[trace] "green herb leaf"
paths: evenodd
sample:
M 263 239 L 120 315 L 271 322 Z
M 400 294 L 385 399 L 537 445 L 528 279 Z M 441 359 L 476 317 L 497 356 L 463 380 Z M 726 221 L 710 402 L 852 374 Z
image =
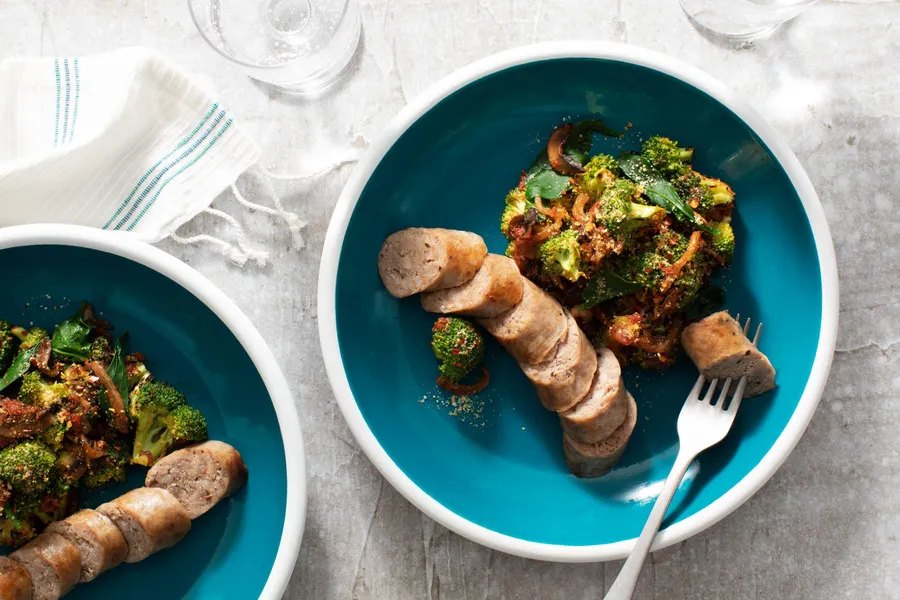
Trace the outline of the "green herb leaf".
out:
M 657 171 L 645 157 L 635 154 L 622 154 L 618 160 L 619 166 L 628 178 L 641 185 L 644 189 L 644 193 L 654 204 L 663 208 L 681 221 L 692 225 L 704 231 L 711 232 L 711 228 L 703 224 L 700 218 L 686 202 L 680 198 L 674 187 Z
M 79 361 L 87 360 L 90 356 L 91 343 L 88 337 L 92 327 L 84 319 L 84 311 L 87 304 L 83 302 L 77 313 L 72 317 L 58 324 L 54 331 L 51 342 L 53 355 Z
M 569 176 L 557 173 L 551 165 L 545 148 L 537 157 L 526 173 L 526 197 L 529 201 L 533 201 L 535 197 L 539 196 L 543 199 L 553 199 L 558 198 L 565 192 L 569 185 Z
M 115 345 L 111 360 L 106 370 L 119 392 L 125 406 L 126 413 L 129 407 L 129 389 L 128 380 L 124 358 L 124 343 L 127 334 L 123 333 L 117 341 Z
M 565 145 L 565 154 L 573 158 L 583 165 L 588 161 L 590 152 L 592 147 L 592 133 L 598 133 L 610 137 L 621 138 L 622 134 L 607 127 L 601 119 L 595 118 L 574 123 L 571 131 Z
M 0 380 L 0 391 L 1 391 L 23 376 L 29 369 L 31 365 L 31 360 L 37 353 L 41 343 L 39 343 L 29 348 L 20 350 L 3 376 Z
M 724 293 L 722 289 L 716 286 L 709 286 L 698 291 L 693 300 L 688 305 L 685 310 L 685 315 L 690 321 L 694 321 L 702 319 L 718 311 L 724 303 Z
M 590 308 L 609 300 L 641 291 L 645 287 L 640 284 L 625 279 L 608 269 L 600 268 L 589 280 L 582 297 L 584 302 L 581 306 L 585 308 Z

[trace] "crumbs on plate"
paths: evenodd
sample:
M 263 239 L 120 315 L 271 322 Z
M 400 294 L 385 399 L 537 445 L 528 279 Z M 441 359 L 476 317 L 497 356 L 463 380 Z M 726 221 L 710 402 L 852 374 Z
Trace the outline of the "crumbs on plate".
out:
M 485 401 L 475 395 L 452 395 L 440 390 L 435 390 L 424 395 L 418 402 L 422 404 L 431 404 L 438 410 L 475 429 L 483 429 L 487 423 L 485 412 Z

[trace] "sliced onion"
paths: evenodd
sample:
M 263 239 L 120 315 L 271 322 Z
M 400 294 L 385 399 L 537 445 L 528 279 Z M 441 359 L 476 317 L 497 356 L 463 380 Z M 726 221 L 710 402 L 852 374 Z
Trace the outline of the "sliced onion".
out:
M 436 382 L 439 387 L 453 394 L 463 396 L 476 394 L 484 390 L 490 382 L 490 377 L 488 369 L 482 366 L 482 376 L 480 380 L 474 384 L 467 385 L 454 382 L 443 376 L 438 377 Z

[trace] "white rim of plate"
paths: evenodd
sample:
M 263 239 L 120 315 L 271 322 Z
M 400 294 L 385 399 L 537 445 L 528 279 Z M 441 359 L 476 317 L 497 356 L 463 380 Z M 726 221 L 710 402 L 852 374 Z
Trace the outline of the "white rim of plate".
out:
M 287 477 L 287 491 L 285 520 L 277 553 L 265 585 L 259 597 L 260 600 L 279 600 L 285 592 L 298 557 L 305 524 L 307 503 L 306 461 L 299 416 L 285 377 L 269 347 L 251 322 L 232 300 L 201 274 L 168 253 L 143 242 L 124 232 L 110 232 L 82 226 L 54 224 L 37 224 L 0 228 L 0 250 L 9 248 L 42 245 L 57 245 L 87 248 L 119 256 L 143 265 L 167 277 L 191 293 L 213 311 L 237 339 L 251 359 L 272 399 L 284 443 Z
M 563 58 L 591 58 L 612 60 L 650 68 L 678 79 L 704 92 L 734 112 L 766 145 L 786 172 L 803 204 L 815 239 L 822 280 L 822 317 L 817 351 L 808 381 L 792 417 L 773 445 L 756 466 L 730 490 L 700 511 L 662 530 L 656 538 L 653 549 L 658 550 L 687 539 L 721 520 L 754 495 L 781 465 L 796 445 L 814 413 L 824 388 L 835 349 L 838 320 L 838 279 L 835 251 L 824 211 L 811 182 L 797 158 L 775 129 L 749 104 L 714 78 L 695 67 L 676 59 L 638 47 L 606 42 L 550 42 L 513 49 L 480 60 L 449 75 L 418 96 L 393 119 L 357 166 L 339 198 L 326 235 L 321 263 L 318 288 L 318 308 L 320 339 L 330 382 L 343 415 L 358 443 L 382 475 L 415 506 L 444 526 L 467 538 L 493 549 L 528 558 L 562 562 L 587 562 L 620 559 L 628 555 L 636 539 L 596 545 L 572 546 L 533 542 L 502 534 L 471 522 L 439 503 L 420 488 L 401 470 L 380 445 L 357 406 L 344 370 L 337 336 L 335 298 L 338 263 L 347 226 L 362 191 L 378 164 L 400 136 L 425 113 L 453 92 L 487 75 L 524 63 Z

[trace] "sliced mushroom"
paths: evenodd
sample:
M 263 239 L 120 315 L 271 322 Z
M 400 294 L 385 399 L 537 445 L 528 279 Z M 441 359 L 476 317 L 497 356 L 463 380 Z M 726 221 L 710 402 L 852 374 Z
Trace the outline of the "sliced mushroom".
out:
M 547 152 L 549 161 L 554 170 L 562 174 L 571 175 L 575 175 L 583 172 L 583 166 L 575 159 L 565 154 L 565 145 L 573 128 L 572 123 L 567 123 L 556 128 L 551 134 L 547 146 Z
M 30 437 L 47 429 L 52 423 L 52 415 L 45 410 L 36 407 L 30 406 L 18 401 L 2 398 L 0 402 L 0 437 L 16 439 Z
M 32 359 L 33 365 L 43 374 L 49 377 L 59 377 L 59 364 L 54 364 L 51 368 L 50 364 L 51 360 L 51 352 L 52 348 L 50 338 L 43 338 L 39 344 L 37 352 Z

